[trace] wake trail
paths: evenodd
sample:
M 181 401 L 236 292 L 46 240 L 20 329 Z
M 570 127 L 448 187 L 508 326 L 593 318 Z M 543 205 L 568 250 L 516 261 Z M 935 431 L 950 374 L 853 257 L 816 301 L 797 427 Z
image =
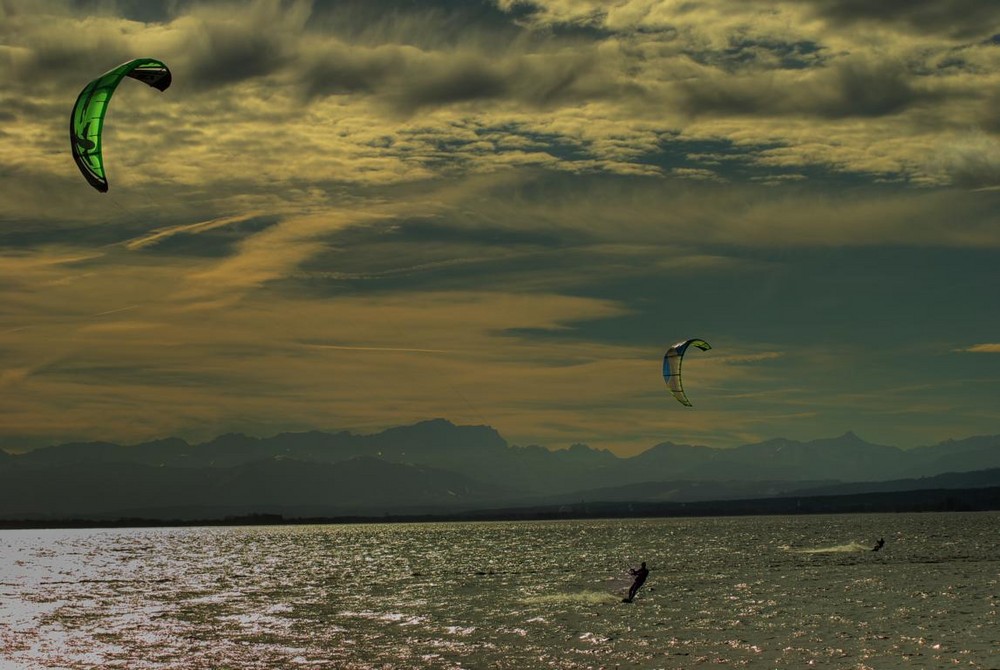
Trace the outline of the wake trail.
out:
M 863 545 L 854 541 L 848 543 L 823 547 L 803 548 L 794 548 L 786 545 L 781 548 L 793 553 L 811 554 L 834 553 L 850 553 L 871 551 L 871 545 Z

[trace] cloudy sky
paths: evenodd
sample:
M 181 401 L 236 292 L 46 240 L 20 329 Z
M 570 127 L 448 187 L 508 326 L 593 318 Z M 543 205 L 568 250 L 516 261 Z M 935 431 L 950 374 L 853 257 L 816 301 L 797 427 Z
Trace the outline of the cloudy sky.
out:
M 0 445 L 10 449 L 69 440 L 137 441 L 172 435 L 200 441 L 231 430 L 261 436 L 289 430 L 374 430 L 434 417 L 494 426 L 512 443 L 562 447 L 578 441 L 629 455 L 664 440 L 724 447 L 779 436 L 808 440 L 853 430 L 870 441 L 905 447 L 1000 430 L 1000 3 L 995 0 L 400 0 L 191 2 L 0 0 Z M 116 92 L 103 130 L 110 192 L 92 190 L 71 160 L 66 122 L 84 84 L 118 64 L 143 55 L 166 62 L 174 84 L 163 93 L 127 79 Z M 660 368 L 666 346 L 694 336 L 714 345 L 685 359 L 685 385 L 694 407 L 684 408 L 667 394 Z

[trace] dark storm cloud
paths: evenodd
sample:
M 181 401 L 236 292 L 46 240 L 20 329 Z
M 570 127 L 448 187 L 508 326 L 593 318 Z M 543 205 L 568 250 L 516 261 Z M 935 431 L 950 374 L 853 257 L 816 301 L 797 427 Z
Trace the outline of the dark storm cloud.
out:
M 256 3 L 245 7 L 234 5 L 208 5 L 193 8 L 191 13 L 174 21 L 187 27 L 178 58 L 178 69 L 187 71 L 189 83 L 193 87 L 209 89 L 269 75 L 296 59 L 297 53 L 297 42 L 310 13 L 309 5 L 301 3 Z
M 494 2 L 464 2 L 440 0 L 419 3 L 386 0 L 375 2 L 320 2 L 314 5 L 308 23 L 309 35 L 325 34 L 323 41 L 297 45 L 299 58 L 291 72 L 308 99 L 347 94 L 373 95 L 397 113 L 410 114 L 420 109 L 476 101 L 509 101 L 541 108 L 639 92 L 639 86 L 621 82 L 619 72 L 598 53 L 598 44 L 590 35 L 525 30 L 518 20 L 531 10 L 519 6 L 502 12 Z
M 83 87 L 88 81 L 134 56 L 126 40 L 114 31 L 105 27 L 98 27 L 86 32 L 69 30 L 64 24 L 55 27 L 48 33 L 38 35 L 27 48 L 17 53 L 0 51 L 0 81 L 7 80 L 26 90 L 46 93 L 56 90 L 65 90 Z
M 720 50 L 685 50 L 686 55 L 696 62 L 732 71 L 752 68 L 801 69 L 822 64 L 831 57 L 817 42 L 803 40 L 793 41 L 783 41 L 774 39 L 751 38 L 744 35 L 730 37 L 729 46 Z
M 491 0 L 424 0 L 417 2 L 410 0 L 316 0 L 313 4 L 309 24 L 310 29 L 320 30 L 351 42 L 370 45 L 390 41 L 406 44 L 423 49 L 434 49 L 453 46 L 468 41 L 471 35 L 492 35 L 498 39 L 508 40 L 525 35 L 525 30 L 517 22 L 523 11 L 503 12 Z
M 175 73 L 174 85 L 210 88 L 270 74 L 289 62 L 295 55 L 295 41 L 309 15 L 309 5 L 301 3 L 248 3 L 243 5 L 215 3 L 111 3 L 86 1 L 70 3 L 65 9 L 53 4 L 49 14 L 32 14 L 20 8 L 7 14 L 6 21 L 0 25 L 0 44 L 19 45 L 9 50 L 0 49 L 0 80 L 8 78 L 43 90 L 72 84 L 81 86 L 92 78 L 123 62 L 142 55 L 154 55 L 165 60 Z M 170 32 L 156 32 L 152 47 L 136 37 L 141 30 L 156 30 L 158 26 L 170 26 Z M 156 54 L 145 53 L 151 47 Z
M 904 26 L 925 34 L 942 34 L 960 38 L 988 37 L 995 34 L 1000 23 L 1000 4 L 994 0 L 809 0 L 819 14 L 835 22 L 856 23 L 875 21 L 896 26 Z
M 203 34 L 193 41 L 192 50 L 186 55 L 189 59 L 187 66 L 191 85 L 201 88 L 212 88 L 270 74 L 274 72 L 289 60 L 289 55 L 281 43 L 268 34 L 258 32 L 249 27 L 206 26 Z
M 933 96 L 913 86 L 910 76 L 902 67 L 891 64 L 858 64 L 849 62 L 836 68 L 834 72 L 830 98 L 823 100 L 817 111 L 818 115 L 831 117 L 850 116 L 882 116 L 898 112 L 913 104 L 927 100 Z
M 384 81 L 404 68 L 405 59 L 399 49 L 390 46 L 368 50 L 362 49 L 351 49 L 346 44 L 327 48 L 325 53 L 303 69 L 298 76 L 307 96 L 312 97 L 350 93 L 370 93 L 378 89 Z
M 472 50 L 454 52 L 426 52 L 409 47 L 388 45 L 369 49 L 340 44 L 325 47 L 322 52 L 307 56 L 308 64 L 297 74 L 304 93 L 310 97 L 354 93 L 375 95 L 399 113 L 411 113 L 422 108 L 472 101 L 507 99 L 537 107 L 641 93 L 639 86 L 616 82 L 615 77 L 590 50 L 562 50 L 553 53 L 500 55 L 496 57 Z
M 564 39 L 594 40 L 614 34 L 597 26 L 578 22 L 553 25 L 539 32 L 529 27 L 532 17 L 540 11 L 540 7 L 528 2 L 501 3 L 494 0 L 339 0 L 314 0 L 308 26 L 313 30 L 319 30 L 353 43 L 370 45 L 391 42 L 413 46 L 424 50 L 447 49 L 474 41 L 486 40 L 500 47 L 516 39 L 530 45 L 555 38 Z
M 469 62 L 444 67 L 422 79 L 409 80 L 410 85 L 401 90 L 398 96 L 392 96 L 400 109 L 418 109 L 422 107 L 442 105 L 472 100 L 497 98 L 505 95 L 510 90 L 502 73 L 492 70 L 487 63 L 479 62 Z
M 112 4 L 105 0 L 72 0 L 68 6 L 77 14 L 83 16 L 104 12 L 108 12 L 126 19 L 146 23 L 166 22 L 181 8 L 192 4 L 182 0 L 171 0 L 167 2 L 151 2 L 147 0 L 115 0 Z
M 889 63 L 870 63 L 853 60 L 816 70 L 806 78 L 792 81 L 774 78 L 771 74 L 731 78 L 702 79 L 680 85 L 683 96 L 681 106 L 688 114 L 751 115 L 756 116 L 779 115 L 800 115 L 824 118 L 879 117 L 901 112 L 912 106 L 942 97 L 928 88 L 915 85 L 915 78 L 903 66 Z

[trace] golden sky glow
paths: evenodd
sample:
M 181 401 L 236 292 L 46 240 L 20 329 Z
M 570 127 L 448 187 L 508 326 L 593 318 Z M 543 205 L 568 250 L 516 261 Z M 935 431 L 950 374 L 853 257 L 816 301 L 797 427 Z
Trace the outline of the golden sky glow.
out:
M 433 417 L 492 425 L 513 443 L 563 447 L 578 441 L 630 454 L 664 440 L 724 446 L 777 436 L 806 439 L 854 430 L 869 440 L 906 446 L 1000 430 L 1000 5 L 992 0 L 600 1 L 596 0 L 141 2 L 0 1 L 0 447 L 100 438 L 128 443 L 170 435 L 202 440 L 230 430 L 258 435 L 310 429 L 372 430 Z M 100 195 L 82 179 L 69 155 L 67 119 L 77 93 L 89 80 L 122 62 L 143 55 L 167 62 L 174 82 L 163 94 L 128 80 L 115 93 L 103 135 L 110 191 Z M 705 338 L 715 348 L 689 356 L 689 410 L 671 400 L 659 371 L 664 348 L 689 336 Z

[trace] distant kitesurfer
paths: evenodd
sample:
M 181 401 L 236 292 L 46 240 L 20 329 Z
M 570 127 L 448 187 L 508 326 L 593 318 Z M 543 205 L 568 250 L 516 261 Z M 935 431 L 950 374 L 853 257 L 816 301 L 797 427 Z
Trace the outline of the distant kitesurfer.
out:
M 880 538 L 872 549 L 871 551 L 876 552 L 880 550 L 885 545 L 885 541 L 884 538 Z
M 629 590 L 628 597 L 624 600 L 627 602 L 632 602 L 638 590 L 643 584 L 648 576 L 649 572 L 644 561 L 642 562 L 640 568 L 636 569 L 630 568 L 629 573 L 635 577 L 634 581 Z

